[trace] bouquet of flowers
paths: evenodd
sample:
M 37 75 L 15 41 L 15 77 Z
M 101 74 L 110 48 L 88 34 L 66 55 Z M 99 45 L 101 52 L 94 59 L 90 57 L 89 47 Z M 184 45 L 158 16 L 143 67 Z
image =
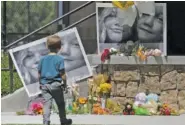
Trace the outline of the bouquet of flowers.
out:
M 101 61 L 104 62 L 106 61 L 104 60 L 109 60 L 111 55 L 116 55 L 118 53 L 117 49 L 113 48 L 109 48 L 111 49 L 104 49 L 104 50 L 101 56 Z
M 97 104 L 93 104 L 93 108 L 92 113 L 95 114 L 101 115 L 110 114 L 110 110 L 106 108 L 102 108 L 100 104 L 101 103 L 95 103 Z
M 120 103 L 114 99 L 108 98 L 106 102 L 106 108 L 109 109 L 109 113 L 112 114 L 121 114 L 122 110 Z
M 43 113 L 43 104 L 40 102 L 35 102 L 31 103 L 29 110 L 28 109 L 27 114 L 32 115 L 42 115 Z
M 160 106 L 159 107 L 160 115 L 179 115 L 177 111 L 170 107 L 169 104 L 165 103 Z
M 138 57 L 140 57 L 138 58 L 142 61 L 144 61 L 148 58 L 146 57 L 153 56 L 161 56 L 162 52 L 161 50 L 157 49 L 148 49 L 141 45 L 139 45 L 139 47 L 133 49 L 133 54 L 131 55 L 136 55 Z

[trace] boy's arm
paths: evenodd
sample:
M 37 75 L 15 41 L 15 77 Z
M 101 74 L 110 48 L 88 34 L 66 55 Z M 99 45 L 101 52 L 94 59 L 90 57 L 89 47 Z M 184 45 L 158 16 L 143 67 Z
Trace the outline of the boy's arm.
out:
M 38 78 L 40 82 L 40 72 L 38 72 Z
M 41 73 L 41 69 L 42 65 L 41 67 L 42 63 L 42 58 L 39 62 L 37 69 L 38 69 L 38 76 L 39 84 L 42 84 L 40 83 Z

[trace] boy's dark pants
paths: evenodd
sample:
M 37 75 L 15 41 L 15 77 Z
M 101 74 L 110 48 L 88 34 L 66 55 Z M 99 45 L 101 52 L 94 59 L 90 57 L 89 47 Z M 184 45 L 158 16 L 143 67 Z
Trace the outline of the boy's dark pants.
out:
M 43 109 L 44 111 L 43 117 L 43 121 L 44 125 L 49 125 L 50 123 L 50 117 L 52 106 L 52 100 L 54 97 L 54 101 L 55 100 L 58 107 L 60 120 L 61 122 L 66 119 L 65 104 L 63 90 L 62 86 L 60 82 L 53 82 L 53 83 L 41 85 L 42 94 L 44 99 L 44 105 Z

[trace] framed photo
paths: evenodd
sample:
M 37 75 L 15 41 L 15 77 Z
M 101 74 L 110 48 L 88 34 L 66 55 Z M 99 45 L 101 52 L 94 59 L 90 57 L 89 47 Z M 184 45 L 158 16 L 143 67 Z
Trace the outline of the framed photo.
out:
M 167 54 L 167 38 L 166 31 L 167 27 L 166 26 L 167 22 L 166 9 L 166 4 L 164 3 L 145 2 L 138 4 L 137 8 L 134 4 L 133 6 L 125 10 L 120 9 L 113 6 L 112 3 L 98 3 L 97 2 L 96 7 L 97 37 L 98 51 L 99 55 L 105 48 L 115 48 L 121 51 L 124 55 L 129 56 L 131 55 L 133 49 L 138 43 L 149 49 L 159 49 L 163 52 L 162 56 Z
M 41 92 L 39 88 L 39 84 L 38 73 L 37 67 L 41 57 L 47 55 L 49 52 L 46 45 L 47 38 L 43 38 L 24 45 L 8 50 L 12 58 L 14 64 L 20 77 L 23 84 L 29 96 L 34 96 L 40 94 Z M 71 84 L 71 82 L 81 80 L 86 78 L 92 76 L 92 71 L 88 60 L 81 41 L 80 37 L 76 28 L 73 28 L 68 30 L 56 33 L 59 37 L 60 35 L 62 44 L 61 49 L 57 54 L 62 55 L 64 58 L 65 69 L 67 77 L 68 84 Z

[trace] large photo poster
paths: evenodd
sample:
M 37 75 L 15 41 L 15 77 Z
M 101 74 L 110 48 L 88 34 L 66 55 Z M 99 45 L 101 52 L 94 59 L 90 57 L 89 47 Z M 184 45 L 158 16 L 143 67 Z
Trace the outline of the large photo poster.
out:
M 29 96 L 34 96 L 40 93 L 39 84 L 38 73 L 38 69 L 37 71 L 38 64 L 42 56 L 46 55 L 50 52 L 49 51 L 46 46 L 46 42 L 47 38 L 43 38 L 35 41 L 9 50 L 11 56 L 17 71 L 26 90 Z M 65 69 L 67 76 L 67 80 L 68 84 L 71 84 L 74 80 L 76 81 L 87 78 L 87 77 L 92 76 L 92 71 L 85 52 L 79 36 L 78 32 L 76 28 L 74 28 L 61 32 L 56 33 L 56 35 L 60 36 L 62 44 L 61 49 L 58 53 L 58 54 L 63 56 L 64 57 Z
M 115 48 L 121 51 L 124 55 L 129 56 L 131 55 L 131 51 L 132 51 L 135 45 L 141 44 L 145 47 L 149 49 L 160 49 L 163 53 L 163 55 L 166 55 L 167 51 L 166 46 L 167 48 L 166 23 L 167 23 L 166 16 L 166 5 L 165 3 L 143 2 L 145 3 L 138 4 L 138 6 L 137 7 L 133 6 L 127 9 L 120 9 L 113 6 L 112 3 L 98 3 L 96 4 L 96 8 L 97 16 L 96 14 L 97 30 L 97 37 L 98 51 L 99 55 L 105 48 Z

